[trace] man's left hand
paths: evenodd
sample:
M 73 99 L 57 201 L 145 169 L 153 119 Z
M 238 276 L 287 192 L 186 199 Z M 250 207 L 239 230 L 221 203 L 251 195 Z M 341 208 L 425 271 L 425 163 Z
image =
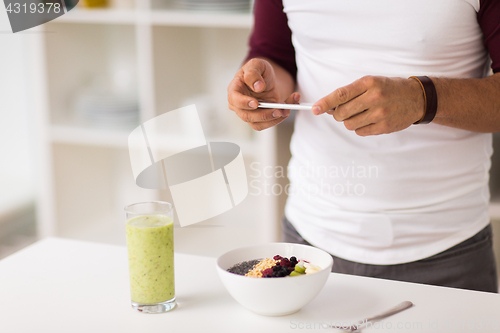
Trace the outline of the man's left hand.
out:
M 314 104 L 312 112 L 317 115 L 327 112 L 338 121 L 343 121 L 346 128 L 361 136 L 385 134 L 400 131 L 407 128 L 422 118 L 424 111 L 424 100 L 422 90 L 419 83 L 413 79 L 394 78 L 373 76 L 366 76 L 346 86 L 337 89 Z

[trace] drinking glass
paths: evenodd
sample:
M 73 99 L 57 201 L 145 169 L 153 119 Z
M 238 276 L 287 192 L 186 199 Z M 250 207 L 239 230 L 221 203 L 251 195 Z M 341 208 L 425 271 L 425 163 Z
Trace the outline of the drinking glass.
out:
M 167 202 L 155 201 L 149 202 L 136 203 L 125 207 L 126 217 L 127 215 L 126 231 L 132 306 L 135 310 L 146 313 L 160 313 L 170 311 L 176 306 L 175 295 L 174 266 L 173 212 L 172 205 Z

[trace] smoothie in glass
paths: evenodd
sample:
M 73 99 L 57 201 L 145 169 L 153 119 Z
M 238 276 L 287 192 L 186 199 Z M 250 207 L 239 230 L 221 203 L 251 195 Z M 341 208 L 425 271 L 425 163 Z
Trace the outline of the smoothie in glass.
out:
M 145 215 L 131 218 L 126 222 L 126 230 L 131 291 L 131 297 L 133 302 L 141 304 L 151 304 L 164 302 L 174 300 L 175 296 L 174 273 L 173 221 L 169 216 L 155 215 Z

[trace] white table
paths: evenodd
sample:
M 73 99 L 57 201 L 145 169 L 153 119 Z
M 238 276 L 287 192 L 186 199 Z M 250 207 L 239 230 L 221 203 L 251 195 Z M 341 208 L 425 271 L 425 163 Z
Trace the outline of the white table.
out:
M 300 311 L 292 315 L 280 317 L 265 317 L 250 312 L 234 301 L 224 288 L 216 273 L 214 258 L 177 254 L 175 258 L 178 307 L 169 313 L 153 315 L 135 312 L 130 307 L 127 260 L 125 247 L 54 238 L 48 238 L 0 261 L 0 333 L 44 332 L 51 333 L 104 332 L 108 333 L 145 332 L 151 333 L 210 332 L 309 332 L 313 331 L 334 332 L 321 326 L 321 322 L 336 322 L 358 320 L 386 309 L 406 299 L 414 302 L 415 306 L 403 312 L 386 319 L 363 331 L 386 332 L 461 332 L 465 331 L 500 332 L 500 295 L 337 274 L 332 274 L 320 295 Z M 468 329 L 469 324 L 476 328 Z

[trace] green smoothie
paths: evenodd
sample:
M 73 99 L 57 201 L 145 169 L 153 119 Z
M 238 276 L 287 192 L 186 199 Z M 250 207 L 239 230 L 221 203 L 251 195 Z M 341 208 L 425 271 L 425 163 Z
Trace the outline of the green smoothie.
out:
M 173 221 L 168 217 L 159 215 L 138 216 L 127 221 L 126 229 L 132 302 L 147 304 L 158 303 L 168 301 L 175 297 L 174 270 Z

